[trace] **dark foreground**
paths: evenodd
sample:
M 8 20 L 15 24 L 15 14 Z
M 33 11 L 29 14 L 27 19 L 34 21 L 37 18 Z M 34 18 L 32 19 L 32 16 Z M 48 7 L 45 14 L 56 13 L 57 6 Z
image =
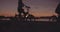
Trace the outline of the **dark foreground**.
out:
M 37 22 L 29 21 L 31 22 L 25 21 L 4 21 L 0 20 L 0 32 L 60 32 L 60 24 L 58 24 L 55 22 Z

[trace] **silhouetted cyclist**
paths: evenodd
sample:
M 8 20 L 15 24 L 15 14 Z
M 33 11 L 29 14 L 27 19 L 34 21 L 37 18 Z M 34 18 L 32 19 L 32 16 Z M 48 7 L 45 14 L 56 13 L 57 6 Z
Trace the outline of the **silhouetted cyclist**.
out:
M 58 22 L 60 22 L 60 3 L 59 3 L 55 11 L 55 13 L 59 14 L 58 15 L 57 23 Z
M 18 8 L 19 16 L 21 16 L 21 13 L 25 13 L 23 8 L 21 7 L 24 7 L 24 3 L 23 5 L 22 0 L 18 0 Z
M 25 5 L 24 4 L 22 1 L 23 0 L 18 0 L 18 7 L 19 16 L 20 18 L 22 12 L 24 15 L 25 16 L 28 12 L 29 11 L 25 12 L 23 8 L 25 6 L 27 9 L 28 11 L 30 7 L 29 7 Z

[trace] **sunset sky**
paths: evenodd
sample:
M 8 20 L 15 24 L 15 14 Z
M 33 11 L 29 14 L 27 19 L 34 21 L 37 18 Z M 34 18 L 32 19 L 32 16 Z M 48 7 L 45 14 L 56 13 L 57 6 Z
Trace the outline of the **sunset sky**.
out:
M 26 5 L 31 7 L 30 11 L 30 15 L 31 14 L 37 17 L 44 16 L 49 16 L 56 15 L 56 13 L 54 12 L 60 0 L 23 0 L 23 3 Z M 18 0 L 0 0 L 0 15 L 5 16 L 15 16 L 13 15 L 18 14 L 17 10 L 18 4 Z

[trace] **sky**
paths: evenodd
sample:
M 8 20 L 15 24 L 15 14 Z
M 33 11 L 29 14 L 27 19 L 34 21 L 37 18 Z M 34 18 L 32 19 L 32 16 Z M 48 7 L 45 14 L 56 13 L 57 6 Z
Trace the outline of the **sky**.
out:
M 60 0 L 23 0 L 23 3 L 26 5 L 31 7 L 30 11 L 28 12 L 31 14 L 37 17 L 44 16 L 48 16 L 57 15 L 55 12 L 55 10 L 57 6 L 60 1 Z M 18 14 L 17 8 L 18 6 L 18 0 L 0 0 L 0 16 L 15 16 L 15 14 Z

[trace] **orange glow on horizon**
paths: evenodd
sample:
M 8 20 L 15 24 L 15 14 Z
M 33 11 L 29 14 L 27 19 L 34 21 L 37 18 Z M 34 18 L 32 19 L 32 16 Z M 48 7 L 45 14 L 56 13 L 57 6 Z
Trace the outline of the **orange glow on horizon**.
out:
M 36 17 L 47 16 L 52 16 L 54 14 L 50 14 L 48 13 L 49 14 L 43 13 L 44 14 L 35 13 L 30 13 Z M 2 13 L 4 14 L 0 14 L 0 16 L 15 16 L 15 13 L 9 13 L 11 14 L 7 13 Z M 54 15 L 56 15 L 55 13 Z
M 31 12 L 30 10 L 30 14 L 34 15 L 36 17 L 47 16 L 57 15 L 56 14 L 56 13 L 53 14 L 49 12 L 47 14 L 45 11 L 45 14 L 43 10 L 43 12 L 36 12 L 38 11 Z M 10 12 L 4 12 L 0 13 L 0 16 L 16 16 L 14 15 L 18 14 L 18 12 L 8 11 Z

